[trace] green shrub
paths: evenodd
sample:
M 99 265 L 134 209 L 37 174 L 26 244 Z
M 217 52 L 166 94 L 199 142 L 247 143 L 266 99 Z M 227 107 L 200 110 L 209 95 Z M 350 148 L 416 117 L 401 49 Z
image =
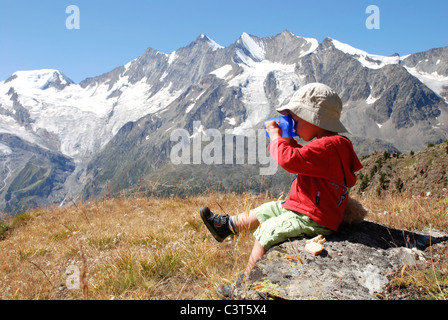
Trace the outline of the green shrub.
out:
M 6 236 L 9 229 L 9 227 L 3 223 L 1 221 L 0 224 L 0 241 L 4 239 L 5 239 Z

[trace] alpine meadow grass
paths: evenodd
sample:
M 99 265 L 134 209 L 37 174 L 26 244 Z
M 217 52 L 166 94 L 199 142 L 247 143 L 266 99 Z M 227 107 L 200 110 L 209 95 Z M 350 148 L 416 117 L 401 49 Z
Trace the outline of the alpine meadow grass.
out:
M 215 292 L 217 285 L 233 283 L 244 270 L 254 241 L 251 232 L 243 232 L 220 243 L 216 242 L 203 224 L 198 213 L 200 207 L 206 205 L 214 212 L 232 215 L 245 212 L 263 203 L 277 199 L 269 194 L 252 195 L 229 193 L 208 193 L 184 198 L 167 198 L 135 196 L 121 196 L 73 204 L 69 206 L 30 210 L 0 223 L 0 299 L 47 300 L 78 299 L 100 300 L 121 299 L 182 300 L 187 299 L 216 299 Z M 386 198 L 362 197 L 358 198 L 370 212 L 367 218 L 395 228 L 448 230 L 447 201 L 435 201 L 428 198 L 414 198 L 397 195 Z M 421 287 L 429 298 L 446 299 L 448 279 L 447 259 L 445 254 L 425 270 L 404 269 L 396 278 L 394 283 L 402 288 L 411 282 Z

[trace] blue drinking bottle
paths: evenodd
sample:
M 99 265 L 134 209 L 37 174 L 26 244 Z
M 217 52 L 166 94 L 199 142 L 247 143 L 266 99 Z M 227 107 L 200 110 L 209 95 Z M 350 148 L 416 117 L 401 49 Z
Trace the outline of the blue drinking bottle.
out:
M 274 120 L 280 128 L 282 131 L 282 138 L 291 138 L 295 136 L 299 136 L 294 132 L 294 123 L 292 118 L 291 115 L 287 115 L 289 116 L 284 116 L 272 118 L 267 120 L 265 120 L 264 125 L 265 130 L 268 123 Z M 269 136 L 266 130 L 266 136 L 269 137 Z

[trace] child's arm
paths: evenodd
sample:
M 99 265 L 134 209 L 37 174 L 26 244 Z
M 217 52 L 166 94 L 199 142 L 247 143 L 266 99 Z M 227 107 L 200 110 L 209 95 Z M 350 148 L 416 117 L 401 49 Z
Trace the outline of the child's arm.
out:
M 327 147 L 317 142 L 311 142 L 304 146 L 300 145 L 293 139 L 295 141 L 288 141 L 280 136 L 276 139 L 271 141 L 268 147 L 268 149 L 271 155 L 282 168 L 291 173 L 309 175 L 318 177 L 326 174 L 329 164 L 329 155 Z

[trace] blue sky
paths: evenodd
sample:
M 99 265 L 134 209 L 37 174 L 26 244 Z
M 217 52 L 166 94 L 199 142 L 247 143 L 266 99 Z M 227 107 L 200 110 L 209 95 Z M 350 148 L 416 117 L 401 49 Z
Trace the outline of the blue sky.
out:
M 237 40 L 243 32 L 262 37 L 273 36 L 287 29 L 298 36 L 315 38 L 320 42 L 327 36 L 374 54 L 389 55 L 395 53 L 403 55 L 448 45 L 448 20 L 446 16 L 448 9 L 448 0 L 307 0 L 269 0 L 166 0 L 160 1 L 144 0 L 0 0 L 0 81 L 7 79 L 14 71 L 50 68 L 60 70 L 75 82 L 107 72 L 138 57 L 149 47 L 165 53 L 169 53 L 192 42 L 201 34 L 205 34 L 223 46 L 228 46 Z M 65 12 L 68 5 L 76 5 L 79 9 L 80 29 L 66 29 L 66 20 L 71 15 Z M 366 20 L 371 15 L 365 11 L 369 5 L 376 5 L 379 10 L 379 29 L 367 29 Z

